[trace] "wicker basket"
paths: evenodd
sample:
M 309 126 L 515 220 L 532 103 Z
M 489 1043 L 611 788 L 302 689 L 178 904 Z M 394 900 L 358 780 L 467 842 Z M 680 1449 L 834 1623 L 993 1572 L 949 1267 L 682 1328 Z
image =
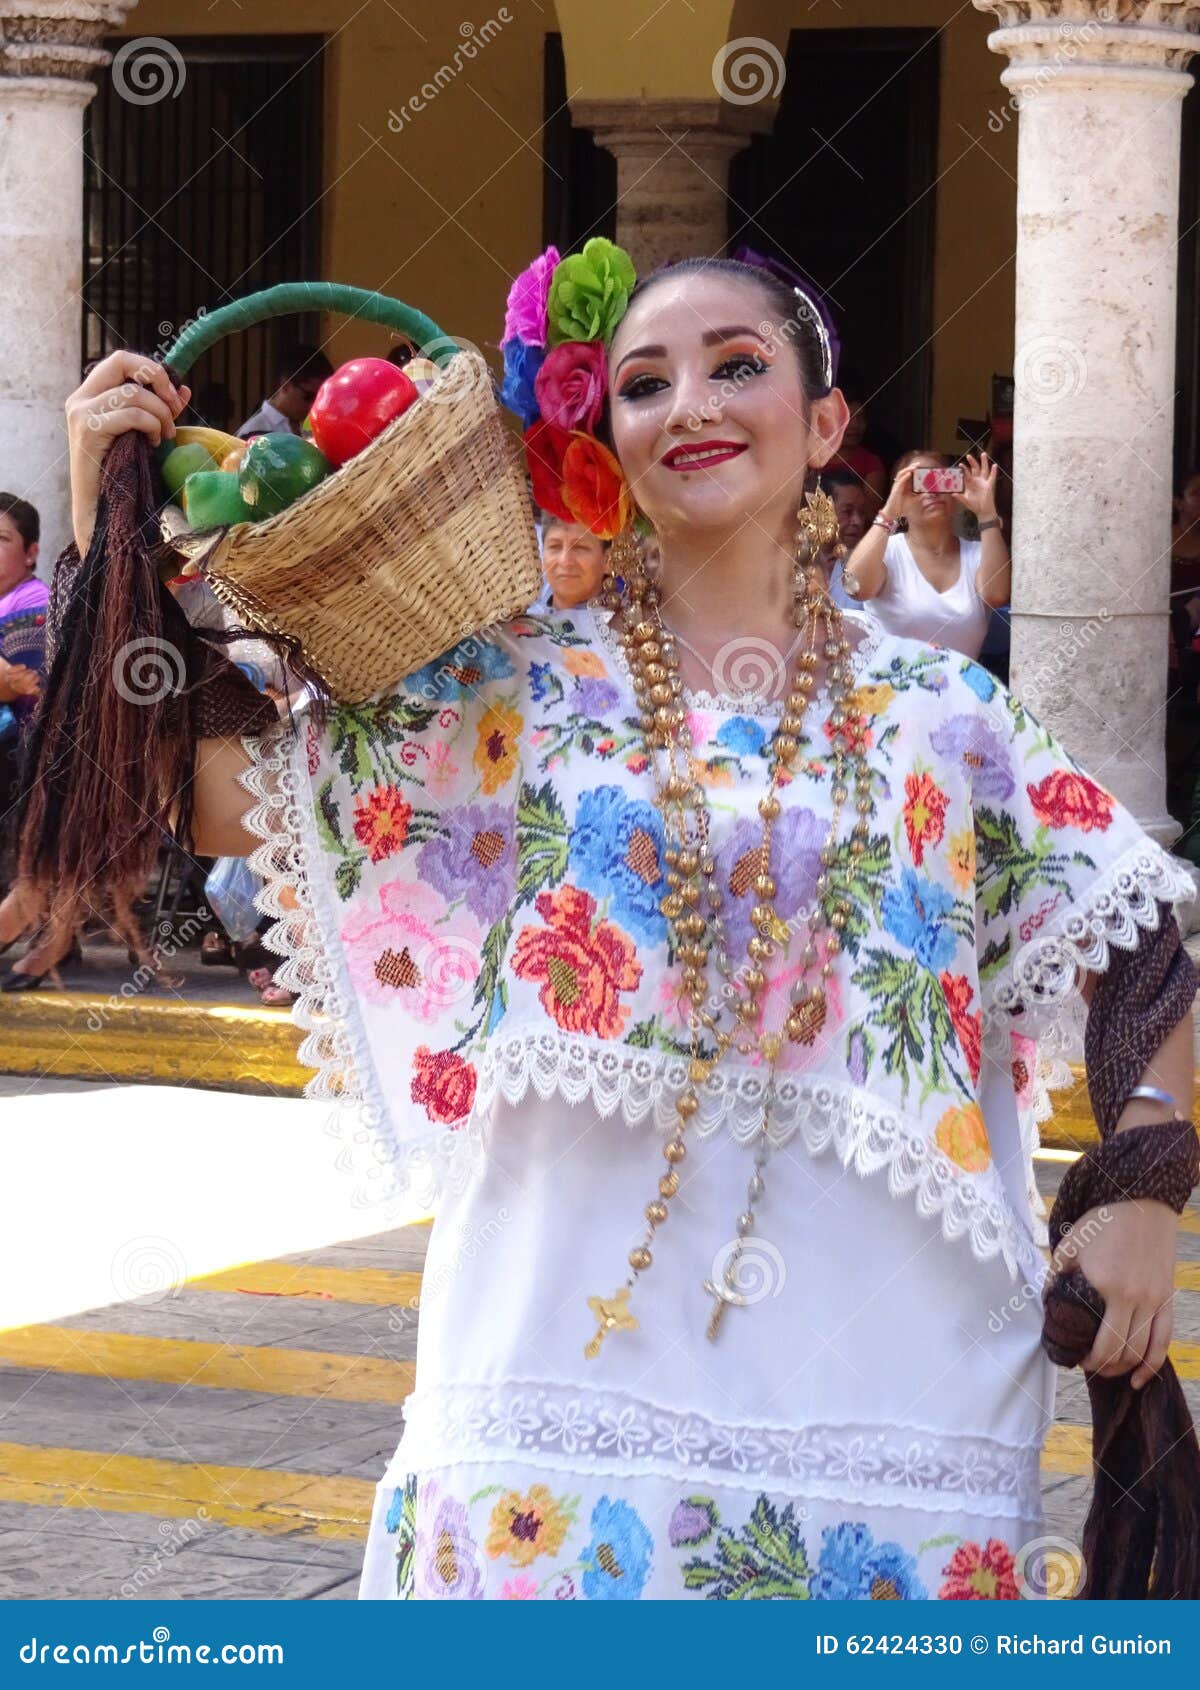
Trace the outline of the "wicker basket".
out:
M 175 549 L 198 562 L 214 592 L 249 628 L 298 640 L 304 660 L 338 702 L 356 703 L 387 689 L 470 634 L 526 609 L 539 590 L 542 575 L 520 450 L 503 425 L 485 359 L 444 336 L 428 318 L 387 297 L 333 284 L 284 284 L 213 313 L 184 332 L 164 361 L 179 378 L 215 340 L 250 323 L 300 310 L 336 310 L 402 330 L 440 365 L 437 383 L 359 454 L 276 517 L 201 534 L 164 530 Z

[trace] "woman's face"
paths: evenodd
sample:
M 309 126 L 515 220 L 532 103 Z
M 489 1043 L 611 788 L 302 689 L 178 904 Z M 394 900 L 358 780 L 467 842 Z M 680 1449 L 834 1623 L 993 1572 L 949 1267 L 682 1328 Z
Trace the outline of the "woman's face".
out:
M 27 549 L 15 522 L 8 513 L 0 514 L 0 595 L 7 594 L 27 578 L 31 572 L 36 553 L 33 547 Z
M 557 608 L 573 608 L 588 601 L 598 593 L 607 565 L 607 551 L 603 541 L 582 524 L 554 523 L 547 528 L 543 539 L 542 556 L 543 570 Z
M 839 392 L 812 402 L 805 399 L 795 350 L 770 323 L 763 291 L 752 282 L 721 275 L 693 274 L 660 282 L 625 313 L 610 347 L 611 424 L 614 446 L 637 503 L 660 533 L 691 529 L 726 530 L 751 519 L 772 534 L 793 525 L 807 467 L 822 465 L 838 446 L 846 420 L 846 406 Z
M 1183 486 L 1178 503 L 1178 519 L 1183 526 L 1191 526 L 1200 520 L 1200 475 L 1192 475 Z

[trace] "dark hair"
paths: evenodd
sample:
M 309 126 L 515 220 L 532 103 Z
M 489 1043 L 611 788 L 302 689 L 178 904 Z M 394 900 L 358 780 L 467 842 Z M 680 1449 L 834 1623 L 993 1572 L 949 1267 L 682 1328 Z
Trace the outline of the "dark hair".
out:
M 34 506 L 18 496 L 7 492 L 0 492 L 0 514 L 7 514 L 12 520 L 20 535 L 26 549 L 40 540 L 40 520 L 38 511 Z
M 810 399 L 823 397 L 832 390 L 825 380 L 821 342 L 809 314 L 817 309 L 810 302 L 804 309 L 793 288 L 770 270 L 733 259 L 701 257 L 691 257 L 658 268 L 637 282 L 629 298 L 630 307 L 657 283 L 682 276 L 711 274 L 749 282 L 758 288 L 768 302 L 770 314 L 795 350 L 805 396 Z
M 955 460 L 948 454 L 929 449 L 916 448 L 908 450 L 899 457 L 892 467 L 892 479 L 904 469 L 922 459 L 930 459 L 937 467 L 947 468 L 952 467 Z
M 848 468 L 836 468 L 834 469 L 821 469 L 819 479 L 827 491 L 831 491 L 835 488 L 849 486 L 857 488 L 864 488 L 863 476 Z
M 282 348 L 275 365 L 278 383 L 316 378 L 323 380 L 332 373 L 333 368 L 327 356 L 319 348 L 307 343 L 293 343 Z

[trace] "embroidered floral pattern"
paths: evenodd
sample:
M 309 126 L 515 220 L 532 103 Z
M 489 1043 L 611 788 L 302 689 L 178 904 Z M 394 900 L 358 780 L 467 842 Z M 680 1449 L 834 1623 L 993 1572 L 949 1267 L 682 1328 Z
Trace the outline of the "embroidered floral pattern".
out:
M 1015 1600 L 1014 1551 L 998 1536 L 979 1540 L 948 1534 L 903 1543 L 877 1534 L 863 1517 L 833 1515 L 817 1526 L 802 1503 L 762 1491 L 755 1494 L 650 1492 L 655 1499 L 651 1515 L 607 1482 L 598 1487 L 590 1504 L 537 1481 L 521 1491 L 489 1485 L 469 1498 L 457 1498 L 437 1479 L 410 1475 L 391 1494 L 384 1530 L 395 1537 L 397 1595 L 433 1598 L 636 1600 L 646 1596 L 691 1596 L 709 1600 L 919 1601 L 935 1593 L 943 1600 Z
M 302 974 L 304 1016 L 334 984 L 350 1042 L 312 1041 L 333 1084 L 363 1074 L 394 1161 L 413 1143 L 424 1166 L 449 1166 L 430 1136 L 475 1120 L 496 1095 L 497 1052 L 552 1038 L 524 1061 L 525 1082 L 570 1091 L 579 1082 L 622 1103 L 654 1087 L 669 1118 L 665 1079 L 688 1049 L 687 1004 L 660 904 L 667 886 L 662 834 L 624 653 L 599 613 L 514 617 L 501 631 L 464 640 L 385 697 L 335 711 L 319 734 L 308 730 L 292 769 L 312 801 L 307 833 L 328 897 L 293 909 L 288 936 L 312 919 L 337 968 Z M 789 1040 L 780 1058 L 782 1120 L 788 1072 L 827 1077 L 835 1089 L 813 1119 L 835 1121 L 839 1154 L 857 1166 L 869 1140 L 872 1158 L 971 1236 L 973 1247 L 1019 1259 L 1026 1243 L 971 1114 L 980 1078 L 984 1027 L 1052 976 L 1055 994 L 1068 961 L 1021 972 L 1020 955 L 1060 933 L 1089 955 L 1098 931 L 1111 943 L 1155 919 L 1152 897 L 1140 889 L 1173 885 L 1161 853 L 989 675 L 953 654 L 875 635 L 856 657 L 854 708 L 868 738 L 874 809 L 867 836 L 843 835 L 824 864 L 833 761 L 823 700 L 817 698 L 764 864 L 758 813 L 772 713 L 745 700 L 686 699 L 695 760 L 709 791 L 714 874 L 731 958 L 745 954 L 756 876 L 770 869 L 778 915 L 760 1031 L 784 1014 L 813 902 L 836 895 L 845 902 L 839 949 L 820 958 L 830 969 L 823 1022 L 806 1042 Z M 701 1091 L 701 1126 L 751 1119 L 756 1062 L 731 1055 Z M 647 1077 L 630 1089 L 588 1043 L 619 1048 L 621 1064 L 640 1063 Z M 919 1177 L 898 1173 L 918 1139 L 934 1153 Z M 853 1118 L 839 1100 L 850 1085 L 862 1102 Z M 1077 911 L 1097 885 L 1095 914 Z
M 540 1003 L 557 1024 L 567 1032 L 590 1032 L 602 1038 L 618 1038 L 629 1016 L 630 1007 L 619 1000 L 621 991 L 631 991 L 639 984 L 642 972 L 633 942 L 617 926 L 605 920 L 594 922 L 596 902 L 588 893 L 566 885 L 557 892 L 540 894 L 534 907 L 547 925 L 541 929 L 526 926 L 518 936 L 511 965 L 517 978 L 541 982 Z
M 944 1569 L 945 1581 L 938 1593 L 941 1600 L 1017 1600 L 1019 1595 L 1013 1572 L 1014 1554 L 1000 1539 L 990 1539 L 984 1544 L 965 1542 L 959 1546 Z

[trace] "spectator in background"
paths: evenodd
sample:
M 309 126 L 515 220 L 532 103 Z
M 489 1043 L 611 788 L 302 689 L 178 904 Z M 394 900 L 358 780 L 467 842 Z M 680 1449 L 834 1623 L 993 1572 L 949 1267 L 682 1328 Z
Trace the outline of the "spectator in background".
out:
M 537 608 L 572 609 L 584 604 L 599 593 L 608 558 L 608 545 L 583 524 L 566 522 L 543 512 L 539 524 L 545 586 L 535 604 Z
M 883 500 L 886 486 L 886 473 L 884 460 L 864 443 L 868 422 L 866 397 L 852 384 L 841 389 L 849 407 L 849 417 L 839 450 L 824 468 L 826 476 L 850 475 L 874 497 L 876 510 Z
M 286 432 L 298 434 L 322 383 L 332 372 L 332 366 L 323 351 L 300 342 L 285 350 L 277 365 L 277 387 L 237 431 L 239 438 L 259 433 Z
M 853 550 L 866 532 L 878 507 L 878 500 L 854 473 L 848 470 L 839 470 L 832 473 L 824 471 L 821 478 L 822 484 L 831 497 L 837 518 L 840 537 L 847 554 Z M 843 608 L 856 609 L 861 608 L 845 591 L 842 581 L 842 561 L 832 562 L 829 572 L 831 597 Z
M 33 505 L 13 494 L 0 492 L 0 872 L 7 872 L 7 859 L 13 843 L 20 747 L 23 729 L 34 707 L 44 669 L 45 628 L 48 587 L 35 573 L 40 533 L 39 514 Z
M 911 451 L 900 458 L 888 498 L 844 566 L 844 586 L 855 598 L 868 602 L 869 611 L 890 634 L 937 644 L 977 659 L 987 631 L 991 608 L 1008 603 L 1012 566 L 994 501 L 998 469 L 985 454 L 963 460 L 964 489 L 960 495 L 915 490 L 914 471 L 927 467 L 950 468 L 948 457 L 927 451 Z M 955 505 L 975 515 L 981 538 L 971 541 L 960 539 L 954 530 Z

